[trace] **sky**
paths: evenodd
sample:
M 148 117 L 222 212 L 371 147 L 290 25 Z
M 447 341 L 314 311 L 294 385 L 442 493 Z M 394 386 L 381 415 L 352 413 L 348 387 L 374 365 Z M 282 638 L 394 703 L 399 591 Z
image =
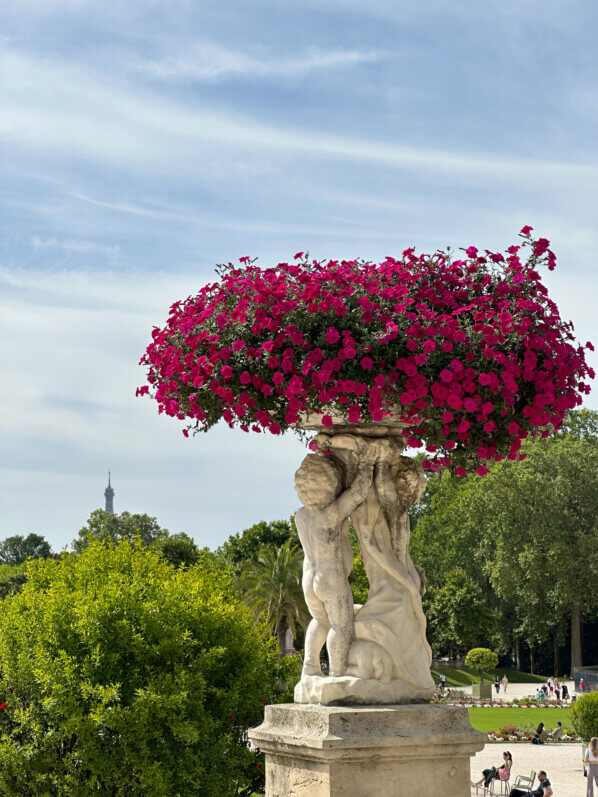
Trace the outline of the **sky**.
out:
M 172 302 L 195 292 L 213 278 L 214 265 L 248 255 L 269 266 L 307 249 L 316 258 L 396 256 L 412 244 L 422 251 L 471 245 L 504 250 L 525 223 L 552 241 L 559 267 L 545 279 L 565 318 L 573 320 L 579 341 L 596 340 L 598 129 L 598 62 L 595 57 L 598 9 L 593 0 L 504 0 L 500 3 L 422 0 L 256 0 L 252 2 L 172 0 L 2 0 L 0 14 L 0 535 L 43 533 L 57 551 L 69 544 L 92 510 L 101 506 L 109 468 L 115 493 L 115 511 L 147 512 L 172 532 L 184 531 L 211 548 L 256 522 L 287 517 L 298 508 L 292 476 L 306 450 L 291 433 L 281 438 L 252 436 L 220 427 L 187 441 L 176 421 L 158 415 L 154 402 L 134 397 L 145 376 L 138 364 L 154 325 L 162 325 Z M 598 408 L 595 390 L 586 405 Z

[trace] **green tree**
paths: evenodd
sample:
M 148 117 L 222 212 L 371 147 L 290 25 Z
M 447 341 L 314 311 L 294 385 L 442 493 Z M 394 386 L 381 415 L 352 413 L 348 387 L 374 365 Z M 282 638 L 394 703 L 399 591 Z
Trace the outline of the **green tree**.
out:
M 532 628 L 542 627 L 553 636 L 556 653 L 563 625 L 568 617 L 571 629 L 571 670 L 582 665 L 581 618 L 592 614 L 598 603 L 598 440 L 590 436 L 566 434 L 552 438 L 527 440 L 523 448 L 526 458 L 523 462 L 504 461 L 494 466 L 486 477 L 478 483 L 476 493 L 476 514 L 480 533 L 490 540 L 493 549 L 486 561 L 485 568 L 498 595 L 514 595 L 523 627 L 530 634 Z
M 296 637 L 296 625 L 306 627 L 309 617 L 301 585 L 303 557 L 301 551 L 288 540 L 278 548 L 263 548 L 256 562 L 249 562 L 241 574 L 240 585 L 244 599 L 252 609 L 256 618 L 263 619 L 275 635 L 280 655 L 285 654 L 285 638 L 287 627 Z
M 534 438 L 524 441 L 522 451 L 527 455 L 524 462 L 503 461 L 492 466 L 485 478 L 474 476 L 463 479 L 433 477 L 429 479 L 424 511 L 419 513 L 412 535 L 411 551 L 414 559 L 424 565 L 428 578 L 428 591 L 424 598 L 425 609 L 440 616 L 440 606 L 436 593 L 446 582 L 449 573 L 456 568 L 461 569 L 481 590 L 486 609 L 494 619 L 493 627 L 488 629 L 487 640 L 495 648 L 503 651 L 514 644 L 520 668 L 520 641 L 529 643 L 533 672 L 536 648 L 552 641 L 556 673 L 558 669 L 558 649 L 569 625 L 572 633 L 572 669 L 582 661 L 580 619 L 591 616 L 598 603 L 598 435 L 598 413 L 586 409 L 569 413 L 561 432 L 549 439 Z M 430 626 L 434 647 L 439 643 L 435 635 L 441 624 L 432 622 Z
M 133 542 L 137 537 L 144 546 L 148 546 L 157 541 L 168 537 L 169 532 L 158 525 L 156 518 L 143 514 L 132 514 L 126 511 L 120 514 L 115 514 L 99 509 L 92 512 L 85 526 L 79 530 L 77 539 L 73 541 L 72 546 L 75 553 L 80 553 L 93 541 L 98 541 L 104 543 L 117 543 L 123 541 Z
M 61 561 L 36 561 L 27 566 L 28 580 L 21 593 L 0 601 L 0 692 L 4 706 L 0 714 L 0 793 L 17 797 L 83 797 L 96 794 L 148 797 L 190 796 L 220 797 L 249 796 L 263 781 L 261 758 L 246 747 L 245 730 L 261 721 L 263 703 L 278 700 L 278 658 L 272 638 L 233 594 L 227 574 L 212 565 L 174 569 L 158 553 L 126 542 L 114 547 L 93 542 L 79 555 L 66 554 Z
M 477 477 L 461 479 L 444 474 L 441 480 L 438 476 L 428 479 L 427 493 L 427 510 L 418 515 L 412 532 L 410 550 L 412 558 L 424 567 L 428 581 L 423 603 L 429 622 L 428 628 L 433 649 L 448 650 L 463 647 L 470 647 L 481 641 L 504 651 L 509 645 L 507 630 L 512 622 L 507 601 L 498 598 L 492 589 L 484 567 L 488 554 L 488 542 L 479 532 L 475 515 L 475 505 L 471 497 Z M 458 589 L 459 599 L 454 599 L 451 592 Z
M 171 564 L 176 567 L 187 566 L 193 565 L 199 560 L 200 556 L 199 550 L 192 538 L 184 533 L 180 533 L 160 538 L 153 543 L 152 547 L 156 550 Z
M 598 412 L 594 410 L 590 410 L 585 408 L 568 412 L 558 434 L 561 436 L 568 435 L 581 439 L 591 440 L 595 441 L 598 440 Z
M 484 682 L 484 671 L 493 670 L 498 666 L 498 656 L 492 651 L 486 648 L 472 648 L 467 654 L 465 658 L 465 666 L 481 675 L 480 676 L 482 686 Z
M 487 601 L 478 585 L 459 567 L 449 572 L 442 586 L 434 590 L 433 597 L 428 609 L 427 615 L 434 641 L 441 646 L 467 648 L 471 647 L 480 639 L 487 639 L 491 635 L 492 617 L 488 609 Z
M 38 534 L 31 533 L 26 536 L 20 535 L 15 535 L 7 538 L 0 543 L 0 564 L 13 565 L 18 565 L 24 563 L 27 559 L 48 558 L 52 553 L 51 546 L 43 536 Z
M 228 540 L 218 549 L 218 553 L 236 575 L 240 574 L 249 562 L 257 562 L 262 550 L 266 548 L 279 549 L 285 542 L 290 541 L 292 545 L 299 546 L 299 541 L 293 516 L 288 520 L 277 520 L 269 522 L 262 521 L 241 532 L 230 536 Z

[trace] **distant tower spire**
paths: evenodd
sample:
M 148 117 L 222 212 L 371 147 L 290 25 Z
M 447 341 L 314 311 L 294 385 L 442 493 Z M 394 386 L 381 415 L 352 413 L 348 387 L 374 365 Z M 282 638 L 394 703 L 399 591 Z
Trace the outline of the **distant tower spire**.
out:
M 108 485 L 104 492 L 105 498 L 105 512 L 113 514 L 114 512 L 113 501 L 114 495 L 114 491 L 111 486 L 110 479 L 110 470 L 109 472 Z

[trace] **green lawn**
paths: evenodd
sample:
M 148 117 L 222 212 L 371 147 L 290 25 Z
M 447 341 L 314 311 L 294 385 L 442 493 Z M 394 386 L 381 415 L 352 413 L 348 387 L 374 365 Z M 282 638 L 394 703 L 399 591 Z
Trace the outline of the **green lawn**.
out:
M 476 729 L 487 733 L 498 731 L 501 727 L 512 726 L 524 729 L 536 728 L 540 722 L 544 722 L 546 728 L 552 730 L 558 721 L 562 722 L 565 729 L 569 728 L 570 708 L 540 708 L 536 709 L 518 708 L 491 708 L 473 707 L 468 709 L 471 724 Z
M 475 673 L 468 670 L 448 669 L 436 670 L 438 669 L 431 669 L 432 675 L 436 683 L 438 683 L 441 673 L 445 674 L 448 687 L 455 686 L 467 686 L 480 681 L 480 677 Z M 498 669 L 487 672 L 485 676 L 485 683 L 493 682 L 497 674 L 501 680 L 505 672 L 510 683 L 544 683 L 548 676 L 542 675 L 534 675 L 529 673 L 507 670 Z

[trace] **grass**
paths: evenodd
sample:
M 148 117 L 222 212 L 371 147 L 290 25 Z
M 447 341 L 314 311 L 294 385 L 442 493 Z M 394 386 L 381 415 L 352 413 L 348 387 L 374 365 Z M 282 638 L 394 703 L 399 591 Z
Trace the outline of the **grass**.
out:
M 440 675 L 444 673 L 448 687 L 457 686 L 468 686 L 472 684 L 481 682 L 478 674 L 468 670 L 450 669 L 432 669 L 431 671 L 435 682 L 439 683 Z M 548 676 L 515 671 L 509 670 L 498 669 L 485 672 L 484 683 L 493 683 L 497 673 L 500 680 L 505 673 L 510 683 L 544 683 Z
M 475 729 L 486 733 L 495 732 L 507 726 L 512 726 L 524 729 L 535 729 L 539 723 L 543 722 L 548 729 L 552 730 L 558 721 L 562 722 L 565 729 L 569 728 L 570 708 L 540 708 L 536 709 L 516 708 L 492 708 L 472 707 L 468 709 L 471 724 Z

